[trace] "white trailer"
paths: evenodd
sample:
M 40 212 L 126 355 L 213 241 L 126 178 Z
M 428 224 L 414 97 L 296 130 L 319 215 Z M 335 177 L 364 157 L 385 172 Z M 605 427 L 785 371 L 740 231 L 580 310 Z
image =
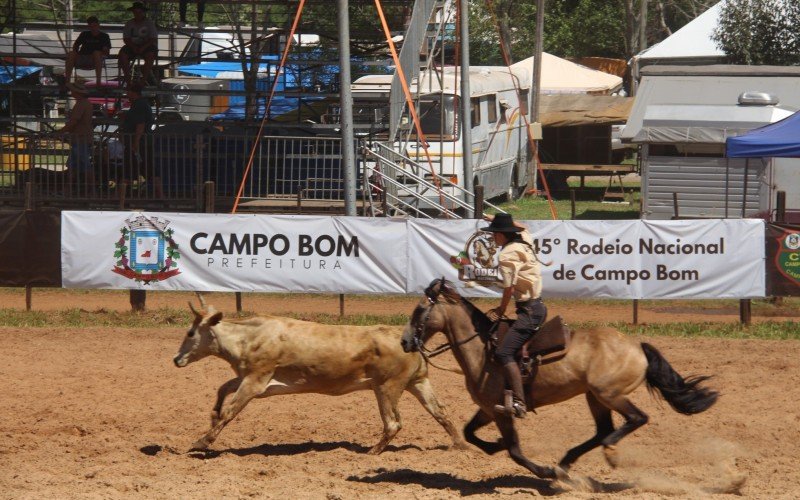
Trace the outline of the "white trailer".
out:
M 464 144 L 460 118 L 461 100 L 460 72 L 452 66 L 436 72 L 423 71 L 418 80 L 411 83 L 410 90 L 423 134 L 418 134 L 408 109 L 401 118 L 399 137 L 390 144 L 393 150 L 419 166 L 420 175 L 429 182 L 433 182 L 433 172 L 459 188 L 452 187 L 445 181 L 442 189 L 448 194 L 463 200 L 465 183 L 464 154 L 469 151 L 472 156 L 473 174 L 472 185 L 483 185 L 485 197 L 513 199 L 521 196 L 527 183 L 528 134 L 523 113 L 527 113 L 530 84 L 530 72 L 522 68 L 510 70 L 506 67 L 474 66 L 470 68 L 471 144 Z M 353 85 L 354 110 L 359 110 L 362 103 L 369 103 L 386 97 L 391 84 L 392 75 L 369 75 L 356 80 Z M 409 191 L 423 189 L 412 175 L 404 176 L 401 171 L 396 176 L 404 188 L 395 194 L 402 198 L 410 198 Z M 428 188 L 424 196 L 432 201 L 438 198 L 438 193 Z M 370 111 L 370 117 L 376 116 Z

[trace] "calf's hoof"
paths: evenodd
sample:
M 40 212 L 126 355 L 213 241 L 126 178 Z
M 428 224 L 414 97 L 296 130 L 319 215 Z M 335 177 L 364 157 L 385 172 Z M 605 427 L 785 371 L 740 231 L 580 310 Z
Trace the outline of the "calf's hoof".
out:
M 367 453 L 369 455 L 378 455 L 382 453 L 385 449 L 386 448 L 386 444 L 380 443 L 371 448 Z
M 203 451 L 207 450 L 210 445 L 210 443 L 204 438 L 197 441 L 191 446 L 189 451 Z
M 451 448 L 457 450 L 461 450 L 461 451 L 465 450 L 470 449 L 470 448 L 469 444 L 464 441 L 456 441 L 452 444 Z

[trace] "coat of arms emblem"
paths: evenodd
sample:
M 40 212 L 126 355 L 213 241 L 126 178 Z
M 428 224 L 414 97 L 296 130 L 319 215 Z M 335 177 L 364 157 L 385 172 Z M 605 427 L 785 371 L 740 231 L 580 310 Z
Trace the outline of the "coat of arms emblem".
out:
M 114 256 L 117 260 L 116 265 L 111 271 L 146 285 L 152 282 L 165 280 L 180 273 L 177 262 L 180 257 L 178 246 L 172 238 L 173 230 L 168 227 L 170 221 L 156 217 L 147 217 L 142 214 L 128 219 L 120 230 L 121 235 L 115 244 L 115 251 Z

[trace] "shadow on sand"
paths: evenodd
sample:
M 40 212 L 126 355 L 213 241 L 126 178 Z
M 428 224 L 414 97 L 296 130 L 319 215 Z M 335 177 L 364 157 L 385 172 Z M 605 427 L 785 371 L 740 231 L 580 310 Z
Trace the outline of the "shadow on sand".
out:
M 499 493 L 498 488 L 521 490 L 536 490 L 541 496 L 551 496 L 578 489 L 582 491 L 589 491 L 597 493 L 606 493 L 617 492 L 632 488 L 633 485 L 625 483 L 604 483 L 588 478 L 584 478 L 577 484 L 572 485 L 535 478 L 528 475 L 507 475 L 485 480 L 473 481 L 457 477 L 447 473 L 439 473 L 421 472 L 408 469 L 388 470 L 378 468 L 372 476 L 349 476 L 346 480 L 371 484 L 392 483 L 403 485 L 416 484 L 429 489 L 458 491 L 463 496 Z
M 189 450 L 185 453 L 192 458 L 203 459 L 213 459 L 226 454 L 243 457 L 253 455 L 276 456 L 286 456 L 297 455 L 312 452 L 326 452 L 338 449 L 343 449 L 354 453 L 365 454 L 369 451 L 371 447 L 343 441 L 335 442 L 314 442 L 271 444 L 265 444 L 244 448 L 233 448 L 218 450 Z M 144 446 L 138 451 L 149 456 L 154 456 L 163 451 L 178 454 L 183 453 L 172 448 L 154 444 Z M 410 450 L 424 451 L 419 446 L 409 444 L 407 445 L 397 446 L 389 445 L 383 453 Z M 447 449 L 447 446 L 438 446 L 430 449 Z

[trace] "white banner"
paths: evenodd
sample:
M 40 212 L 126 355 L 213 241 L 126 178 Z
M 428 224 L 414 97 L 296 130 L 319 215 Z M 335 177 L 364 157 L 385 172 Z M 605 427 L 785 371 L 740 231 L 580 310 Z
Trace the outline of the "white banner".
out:
M 226 291 L 372 293 L 419 293 L 434 279 L 443 276 L 458 284 L 465 296 L 497 296 L 497 251 L 490 235 L 478 230 L 488 223 L 475 220 L 400 220 L 375 218 L 303 216 L 97 212 L 62 212 L 62 276 L 64 287 Z M 668 298 L 744 298 L 765 296 L 765 232 L 763 220 L 702 220 L 656 221 L 625 220 L 621 221 L 527 221 L 543 264 L 544 296 L 551 297 Z
M 765 226 L 762 220 L 707 220 L 653 221 L 630 220 L 610 221 L 526 221 L 542 264 L 543 294 L 548 297 L 669 298 L 736 298 L 763 297 L 765 293 Z M 409 292 L 421 292 L 434 278 L 443 276 L 462 285 L 462 293 L 473 296 L 497 295 L 497 252 L 489 235 L 478 230 L 488 224 L 481 221 L 414 220 L 409 223 Z
M 287 216 L 202 214 L 99 212 L 62 212 L 62 278 L 64 287 L 178 290 L 292 292 L 404 293 L 406 284 L 406 238 L 405 221 L 348 217 Z

